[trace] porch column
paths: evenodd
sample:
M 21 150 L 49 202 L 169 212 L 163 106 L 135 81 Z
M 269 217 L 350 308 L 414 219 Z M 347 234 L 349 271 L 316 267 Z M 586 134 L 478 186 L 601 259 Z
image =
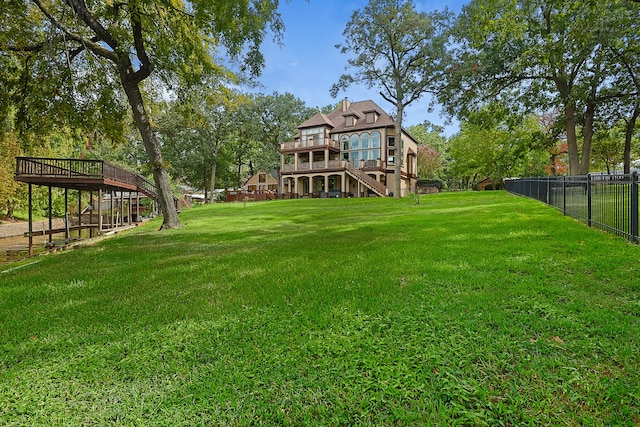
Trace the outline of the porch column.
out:
M 295 152 L 297 153 L 294 153 L 294 170 L 298 170 L 299 168 L 299 153 Z
M 346 185 L 347 178 L 347 174 L 346 173 L 342 173 L 341 180 L 341 197 L 343 197 L 347 196 Z
M 325 198 L 328 198 L 329 196 L 329 179 L 328 175 L 325 175 L 324 178 L 324 186 Z
M 298 198 L 298 177 L 293 177 L 293 193 L 294 197 L 291 198 Z
M 327 169 L 329 166 L 329 150 L 327 149 L 324 150 L 324 156 L 325 160 L 324 161 L 325 165 L 325 169 Z

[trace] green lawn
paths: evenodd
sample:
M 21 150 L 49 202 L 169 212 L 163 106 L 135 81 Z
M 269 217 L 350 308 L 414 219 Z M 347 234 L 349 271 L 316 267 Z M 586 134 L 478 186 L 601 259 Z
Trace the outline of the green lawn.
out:
M 501 192 L 451 193 L 423 197 L 419 206 L 406 199 L 322 199 L 210 205 L 181 212 L 182 229 L 157 232 L 158 221 L 87 247 L 29 260 L 36 263 L 0 273 L 0 425 L 488 425 L 639 425 L 640 414 L 640 248 L 621 239 L 589 228 L 540 203 Z

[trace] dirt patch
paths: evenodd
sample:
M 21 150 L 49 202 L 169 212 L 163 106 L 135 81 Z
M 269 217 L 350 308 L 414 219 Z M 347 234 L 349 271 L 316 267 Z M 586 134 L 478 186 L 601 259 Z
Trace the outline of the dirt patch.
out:
M 29 225 L 27 221 L 3 221 L 0 225 L 0 238 L 5 237 L 21 236 L 28 232 L 29 228 Z M 33 221 L 33 232 L 35 233 L 42 232 L 49 229 L 48 220 Z M 58 218 L 52 219 L 52 229 L 60 228 L 64 227 L 64 219 Z

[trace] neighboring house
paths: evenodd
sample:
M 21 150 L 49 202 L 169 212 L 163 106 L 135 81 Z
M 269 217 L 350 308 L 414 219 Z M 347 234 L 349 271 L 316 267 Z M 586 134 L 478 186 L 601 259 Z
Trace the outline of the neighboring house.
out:
M 340 107 L 328 114 L 318 113 L 297 127 L 300 131 L 294 141 L 281 143 L 281 193 L 287 198 L 310 197 L 350 197 L 385 196 L 390 195 L 394 192 L 395 163 L 401 160 L 402 196 L 415 189 L 417 174 L 417 141 L 403 130 L 402 136 L 403 158 L 399 158 L 399 144 L 395 141 L 394 120 L 371 100 L 351 103 L 345 98 Z
M 225 201 L 229 202 L 236 201 L 247 201 L 245 200 L 257 201 L 272 200 L 277 198 L 278 190 L 278 180 L 271 175 L 263 171 L 259 171 L 248 179 L 242 189 L 238 190 L 228 190 L 226 193 Z
M 248 179 L 245 184 L 244 189 L 247 191 L 263 191 L 268 190 L 276 192 L 278 191 L 278 180 L 271 175 L 263 171 L 259 171 Z
M 487 177 L 477 183 L 475 187 L 476 190 L 479 191 L 491 190 L 502 189 L 503 187 L 501 180 L 494 180 L 488 177 Z

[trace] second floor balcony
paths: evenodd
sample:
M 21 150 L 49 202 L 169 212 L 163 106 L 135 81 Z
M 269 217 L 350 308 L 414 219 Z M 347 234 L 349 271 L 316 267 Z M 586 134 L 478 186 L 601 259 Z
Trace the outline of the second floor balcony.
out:
M 297 165 L 294 163 L 286 163 L 282 165 L 281 172 L 284 173 L 296 173 L 313 171 L 320 172 L 328 170 L 340 170 L 349 167 L 357 169 L 382 170 L 386 167 L 386 162 L 379 159 L 366 161 L 362 160 L 356 164 L 351 164 L 348 160 L 333 159 L 326 161 L 314 161 L 312 162 L 299 160 Z
M 329 138 L 317 138 L 312 140 L 299 140 L 288 142 L 281 143 L 281 152 L 285 152 L 306 151 L 310 149 L 321 149 L 328 148 L 334 150 L 339 150 L 340 148 L 339 143 Z

